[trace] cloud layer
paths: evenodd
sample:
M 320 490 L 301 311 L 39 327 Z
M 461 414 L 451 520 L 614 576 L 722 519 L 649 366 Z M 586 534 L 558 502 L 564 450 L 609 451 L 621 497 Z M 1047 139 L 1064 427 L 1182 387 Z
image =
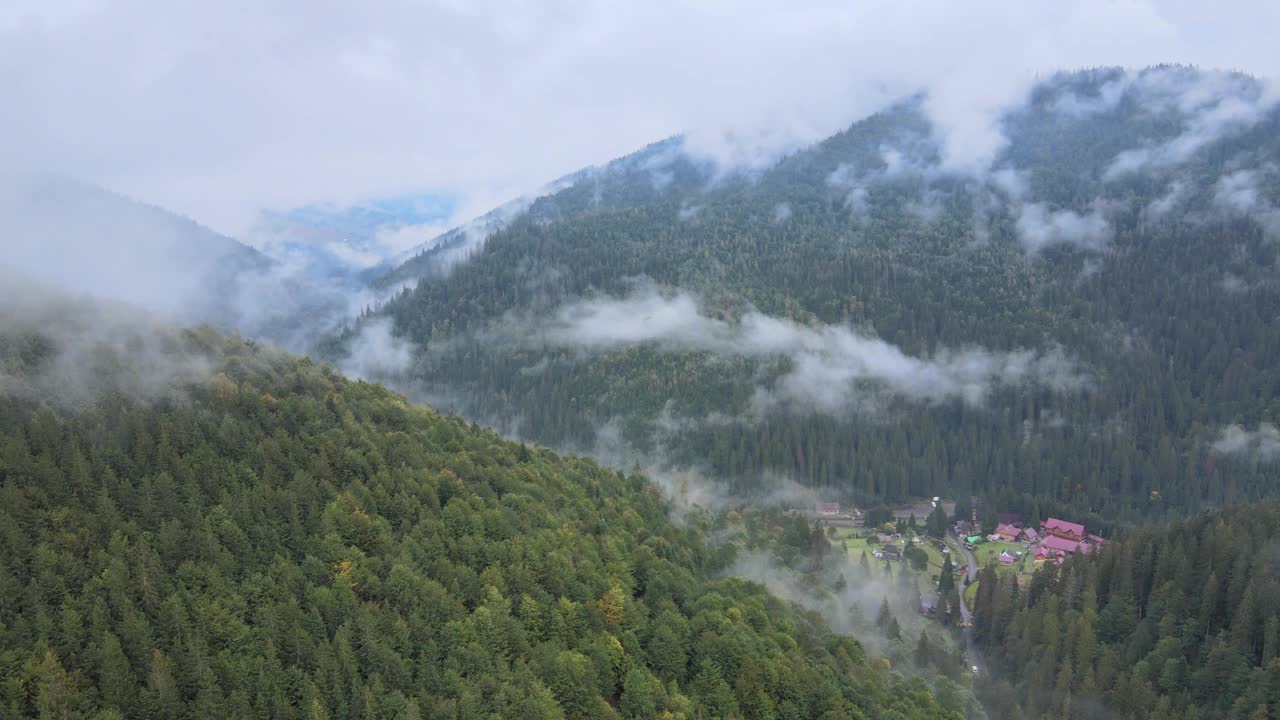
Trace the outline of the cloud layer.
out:
M 1261 120 L 1280 100 L 1280 88 L 1272 81 L 1255 86 L 1246 79 L 1223 72 L 1189 72 L 1178 68 L 1146 74 L 1140 82 L 1133 85 L 1145 107 L 1153 114 L 1176 110 L 1184 116 L 1182 132 L 1169 140 L 1125 151 L 1114 160 L 1105 173 L 1106 179 L 1115 179 L 1131 173 L 1167 170 L 1187 162 L 1197 152 L 1231 133 L 1249 128 Z
M 0 269 L 0 394 L 17 396 L 60 407 L 77 407 L 96 401 L 106 392 L 120 393 L 143 401 L 179 395 L 184 385 L 205 381 L 212 374 L 215 362 L 193 346 L 177 328 L 134 308 L 96 299 L 73 296 Z
M 1061 68 L 1182 62 L 1274 74 L 1270 29 L 1280 25 L 1280 6 L 1248 0 L 1206 4 L 1189 0 L 1085 0 L 1073 3 L 835 2 L 604 3 L 597 0 L 556 0 L 540 3 L 375 0 L 371 3 L 174 4 L 151 0 L 57 3 L 16 0 L 0 9 L 0 100 L 9 111 L 0 141 L 0 161 L 7 167 L 54 168 L 172 208 L 233 235 L 253 221 L 258 207 L 286 208 L 324 201 L 346 203 L 380 195 L 439 190 L 467 199 L 483 195 L 491 207 L 573 170 L 688 129 L 697 151 L 725 162 L 750 165 L 838 129 L 889 101 L 925 88 L 948 168 L 980 167 L 1002 144 L 996 113 L 1022 97 L 1035 78 Z
M 764 358 L 785 357 L 790 367 L 770 386 L 759 386 L 755 399 L 756 410 L 778 407 L 842 415 L 860 403 L 874 402 L 882 394 L 928 404 L 956 399 L 978 406 L 997 388 L 1034 384 L 1060 391 L 1079 389 L 1085 381 L 1071 360 L 1061 350 L 997 352 L 979 348 L 940 351 L 929 357 L 916 357 L 887 342 L 838 325 L 808 326 L 750 311 L 734 323 L 702 315 L 698 298 L 682 291 L 668 296 L 650 285 L 642 285 L 629 297 L 585 300 L 563 306 L 537 339 L 548 344 L 604 351 L 645 343 L 655 343 L 667 349 Z
M 1261 422 L 1255 430 L 1249 430 L 1238 424 L 1233 424 L 1223 428 L 1212 447 L 1217 453 L 1242 456 L 1264 462 L 1280 459 L 1280 428 L 1270 422 Z

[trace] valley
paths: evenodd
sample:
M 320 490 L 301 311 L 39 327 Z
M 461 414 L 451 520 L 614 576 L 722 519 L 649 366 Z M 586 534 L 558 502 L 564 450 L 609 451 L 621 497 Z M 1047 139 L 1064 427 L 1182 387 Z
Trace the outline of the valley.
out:
M 1159 64 L 1042 74 L 983 124 L 984 145 L 957 146 L 957 122 L 927 91 L 897 96 L 825 133 L 736 163 L 710 152 L 697 132 L 673 135 L 603 164 L 579 169 L 459 222 L 460 197 L 444 190 L 367 193 L 358 201 L 257 212 L 250 247 L 181 215 L 60 175 L 20 175 L 0 187 L 0 233 L 16 239 L 0 273 L 0 718 L 372 718 L 1029 720 L 1040 719 L 1262 720 L 1280 717 L 1280 100 L 1273 81 L 1244 73 Z

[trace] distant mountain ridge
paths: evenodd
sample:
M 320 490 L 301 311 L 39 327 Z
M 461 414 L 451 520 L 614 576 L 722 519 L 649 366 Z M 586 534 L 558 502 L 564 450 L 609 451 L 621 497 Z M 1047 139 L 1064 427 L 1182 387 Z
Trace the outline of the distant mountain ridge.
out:
M 272 262 L 261 253 L 229 237 L 217 233 L 192 220 L 87 183 L 56 175 L 7 176 L 0 185 L 0 231 L 11 241 L 5 262 L 38 278 L 55 282 L 62 273 L 73 276 L 75 288 L 175 314 L 190 321 L 216 313 L 220 287 L 239 272 L 265 270 Z
M 304 276 L 251 247 L 165 209 L 139 202 L 91 184 L 55 175 L 10 175 L 0 181 L 0 236 L 5 239 L 6 254 L 0 261 L 4 266 L 43 283 L 141 307 L 180 323 L 205 323 L 301 351 L 310 349 L 317 338 L 330 334 L 360 308 L 348 288 L 328 286 Z
M 388 251 L 381 236 L 417 226 L 442 223 L 453 215 L 457 200 L 445 194 L 427 193 L 378 198 L 345 206 L 331 204 L 311 205 L 290 210 L 264 212 L 250 233 L 268 253 L 285 261 L 306 264 L 310 272 L 318 277 L 349 281 L 356 276 L 381 268 L 386 271 Z

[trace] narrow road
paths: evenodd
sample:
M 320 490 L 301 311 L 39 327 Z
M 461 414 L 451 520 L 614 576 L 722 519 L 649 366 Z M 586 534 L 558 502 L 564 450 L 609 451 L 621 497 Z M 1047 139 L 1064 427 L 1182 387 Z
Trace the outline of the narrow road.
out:
M 953 547 L 958 547 L 965 556 L 967 569 L 966 575 L 959 589 L 959 598 L 961 618 L 966 624 L 963 630 L 966 646 L 966 651 L 970 660 L 970 664 L 981 668 L 976 642 L 973 635 L 971 611 L 967 606 L 965 598 L 965 591 L 969 584 L 976 581 L 978 571 L 976 558 L 952 530 L 947 533 L 953 542 Z

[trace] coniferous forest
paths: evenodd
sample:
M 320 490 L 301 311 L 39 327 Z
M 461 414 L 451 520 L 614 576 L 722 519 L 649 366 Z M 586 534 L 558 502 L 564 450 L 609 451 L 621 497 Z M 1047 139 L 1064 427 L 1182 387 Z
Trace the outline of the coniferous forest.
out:
M 988 710 L 999 718 L 1095 718 L 1110 712 L 1129 718 L 1223 718 L 1257 720 L 1274 717 L 1280 702 L 1280 559 L 1280 505 L 1269 503 L 1254 507 L 1210 514 L 1137 532 L 1094 555 L 1075 558 L 1061 566 L 1041 569 L 1027 587 L 1017 587 L 1011 574 L 999 578 L 993 566 L 981 571 L 974 628 L 988 654 L 1009 679 L 987 693 Z M 1026 698 L 1024 710 L 1007 701 L 1014 697 Z
M 166 330 L 157 343 L 170 363 L 199 365 L 209 372 L 201 380 L 156 389 L 147 399 L 132 391 L 131 344 L 95 346 L 77 356 L 98 371 L 94 396 L 62 407 L 9 394 L 0 404 L 0 716 L 18 718 L 698 718 L 960 718 L 960 709 L 940 706 L 925 681 L 899 676 L 871 659 L 855 638 L 835 634 L 819 619 L 738 578 L 722 577 L 726 557 L 706 544 L 698 527 L 673 524 L 663 495 L 644 478 L 501 438 L 491 430 L 414 405 L 378 386 L 345 380 L 326 367 L 203 330 Z M 66 342 L 37 332 L 0 339 L 0 362 L 7 378 L 38 378 L 57 365 Z

